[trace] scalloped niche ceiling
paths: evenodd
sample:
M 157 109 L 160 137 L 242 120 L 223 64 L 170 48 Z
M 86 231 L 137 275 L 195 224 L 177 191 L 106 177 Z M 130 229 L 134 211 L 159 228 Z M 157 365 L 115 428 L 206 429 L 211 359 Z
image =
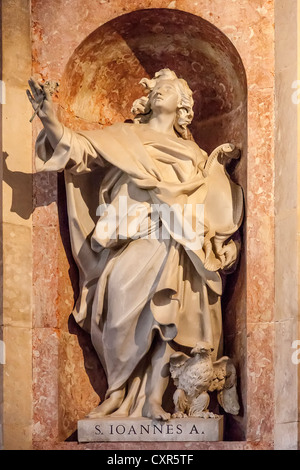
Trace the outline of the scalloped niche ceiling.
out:
M 247 90 L 245 72 L 240 56 L 228 38 L 213 25 L 199 17 L 179 10 L 161 9 L 147 9 L 134 12 L 120 16 L 101 26 L 92 33 L 79 45 L 70 58 L 63 75 L 60 87 L 60 117 L 65 124 L 78 129 L 88 129 L 100 127 L 132 118 L 131 107 L 134 100 L 144 94 L 139 81 L 144 77 L 152 77 L 156 71 L 167 67 L 175 71 L 179 77 L 186 79 L 194 94 L 194 120 L 190 128 L 194 139 L 205 151 L 210 151 L 216 146 L 229 140 L 234 143 L 245 147 L 246 139 L 246 116 Z

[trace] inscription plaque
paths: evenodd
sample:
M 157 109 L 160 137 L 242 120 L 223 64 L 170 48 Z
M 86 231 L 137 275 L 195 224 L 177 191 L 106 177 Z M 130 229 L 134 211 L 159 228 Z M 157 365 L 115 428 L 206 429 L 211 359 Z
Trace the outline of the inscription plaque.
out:
M 156 421 L 146 418 L 128 418 L 124 419 L 111 417 L 95 419 L 88 418 L 78 421 L 78 442 L 137 441 L 218 441 L 223 439 L 223 416 L 219 416 L 209 419 L 188 417 L 186 418 L 176 418 L 166 422 Z

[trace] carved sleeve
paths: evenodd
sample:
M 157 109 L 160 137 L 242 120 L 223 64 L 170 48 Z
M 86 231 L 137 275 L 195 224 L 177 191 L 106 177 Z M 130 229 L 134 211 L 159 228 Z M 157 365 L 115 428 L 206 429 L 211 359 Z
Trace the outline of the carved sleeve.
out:
M 88 139 L 79 133 L 75 132 L 64 126 L 62 138 L 54 149 L 52 147 L 44 130 L 41 131 L 36 142 L 36 171 L 60 171 L 67 170 L 74 174 L 81 174 L 88 173 L 95 169 L 106 165 L 105 160 L 104 161 Z

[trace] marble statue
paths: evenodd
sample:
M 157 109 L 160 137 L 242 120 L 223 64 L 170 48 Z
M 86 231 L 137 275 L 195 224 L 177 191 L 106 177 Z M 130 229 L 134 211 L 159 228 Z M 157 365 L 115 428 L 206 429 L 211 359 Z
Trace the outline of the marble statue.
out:
M 188 135 L 188 126 L 193 118 L 193 96 L 188 84 L 167 68 L 156 73 L 153 79 L 142 79 L 141 84 L 147 93 L 133 104 L 133 122 L 117 123 L 100 130 L 74 132 L 62 124 L 55 115 L 49 90 L 33 79 L 29 80 L 30 90 L 27 94 L 35 112 L 43 124 L 43 128 L 36 141 L 36 171 L 63 171 L 65 176 L 70 235 L 73 255 L 78 266 L 80 279 L 80 294 L 72 313 L 80 326 L 90 333 L 92 342 L 107 376 L 108 387 L 104 401 L 89 413 L 89 417 L 117 416 L 144 417 L 165 421 L 171 419 L 170 410 L 163 409 L 162 400 L 170 378 L 170 367 L 176 383 L 187 373 L 188 357 L 200 358 L 196 348 L 202 342 L 209 343 L 209 359 L 212 365 L 209 388 L 213 387 L 217 360 L 222 360 L 223 370 L 229 362 L 222 355 L 222 317 L 221 313 L 222 273 L 230 272 L 236 265 L 240 248 L 237 233 L 243 219 L 243 197 L 241 188 L 232 182 L 224 166 L 225 159 L 238 158 L 240 152 L 229 144 L 219 146 L 209 157 Z M 189 414 L 192 404 L 179 406 L 177 402 L 189 401 L 191 396 L 181 384 L 175 398 L 175 413 Z M 186 373 L 178 379 L 179 364 L 184 362 Z M 228 376 L 225 371 L 220 392 Z M 208 411 L 205 405 L 201 411 Z M 199 380 L 204 380 L 200 373 Z

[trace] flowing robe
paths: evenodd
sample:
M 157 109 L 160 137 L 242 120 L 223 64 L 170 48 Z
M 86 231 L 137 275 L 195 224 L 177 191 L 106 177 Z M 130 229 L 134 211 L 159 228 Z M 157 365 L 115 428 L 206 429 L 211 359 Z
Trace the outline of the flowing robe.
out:
M 206 254 L 202 247 L 204 238 L 210 231 L 210 214 L 206 212 L 204 223 L 200 221 L 195 207 L 206 202 L 208 186 L 202 172 L 207 156 L 194 142 L 156 132 L 141 124 L 116 124 L 103 130 L 74 132 L 64 127 L 63 136 L 55 149 L 51 148 L 44 129 L 39 135 L 36 145 L 37 156 L 36 167 L 38 171 L 64 171 L 65 175 L 70 233 L 73 255 L 79 269 L 80 294 L 72 313 L 79 325 L 91 334 L 92 341 L 107 375 L 108 385 L 107 397 L 114 391 L 127 384 L 133 411 L 137 408 L 149 369 L 149 356 L 154 337 L 158 334 L 161 340 L 171 342 L 179 347 L 193 348 L 200 339 L 209 342 L 214 346 L 214 359 L 222 353 L 222 325 L 221 306 L 222 282 L 218 272 L 204 268 Z M 178 223 L 172 225 L 166 214 L 156 210 L 160 207 L 174 207 L 173 215 Z M 225 241 L 237 230 L 237 224 L 227 225 L 223 227 Z M 182 216 L 185 207 L 192 207 L 192 214 L 188 221 Z M 102 207 L 100 215 L 95 212 L 98 206 Z M 153 222 L 153 210 L 157 214 Z M 136 208 L 141 209 L 138 217 Z

